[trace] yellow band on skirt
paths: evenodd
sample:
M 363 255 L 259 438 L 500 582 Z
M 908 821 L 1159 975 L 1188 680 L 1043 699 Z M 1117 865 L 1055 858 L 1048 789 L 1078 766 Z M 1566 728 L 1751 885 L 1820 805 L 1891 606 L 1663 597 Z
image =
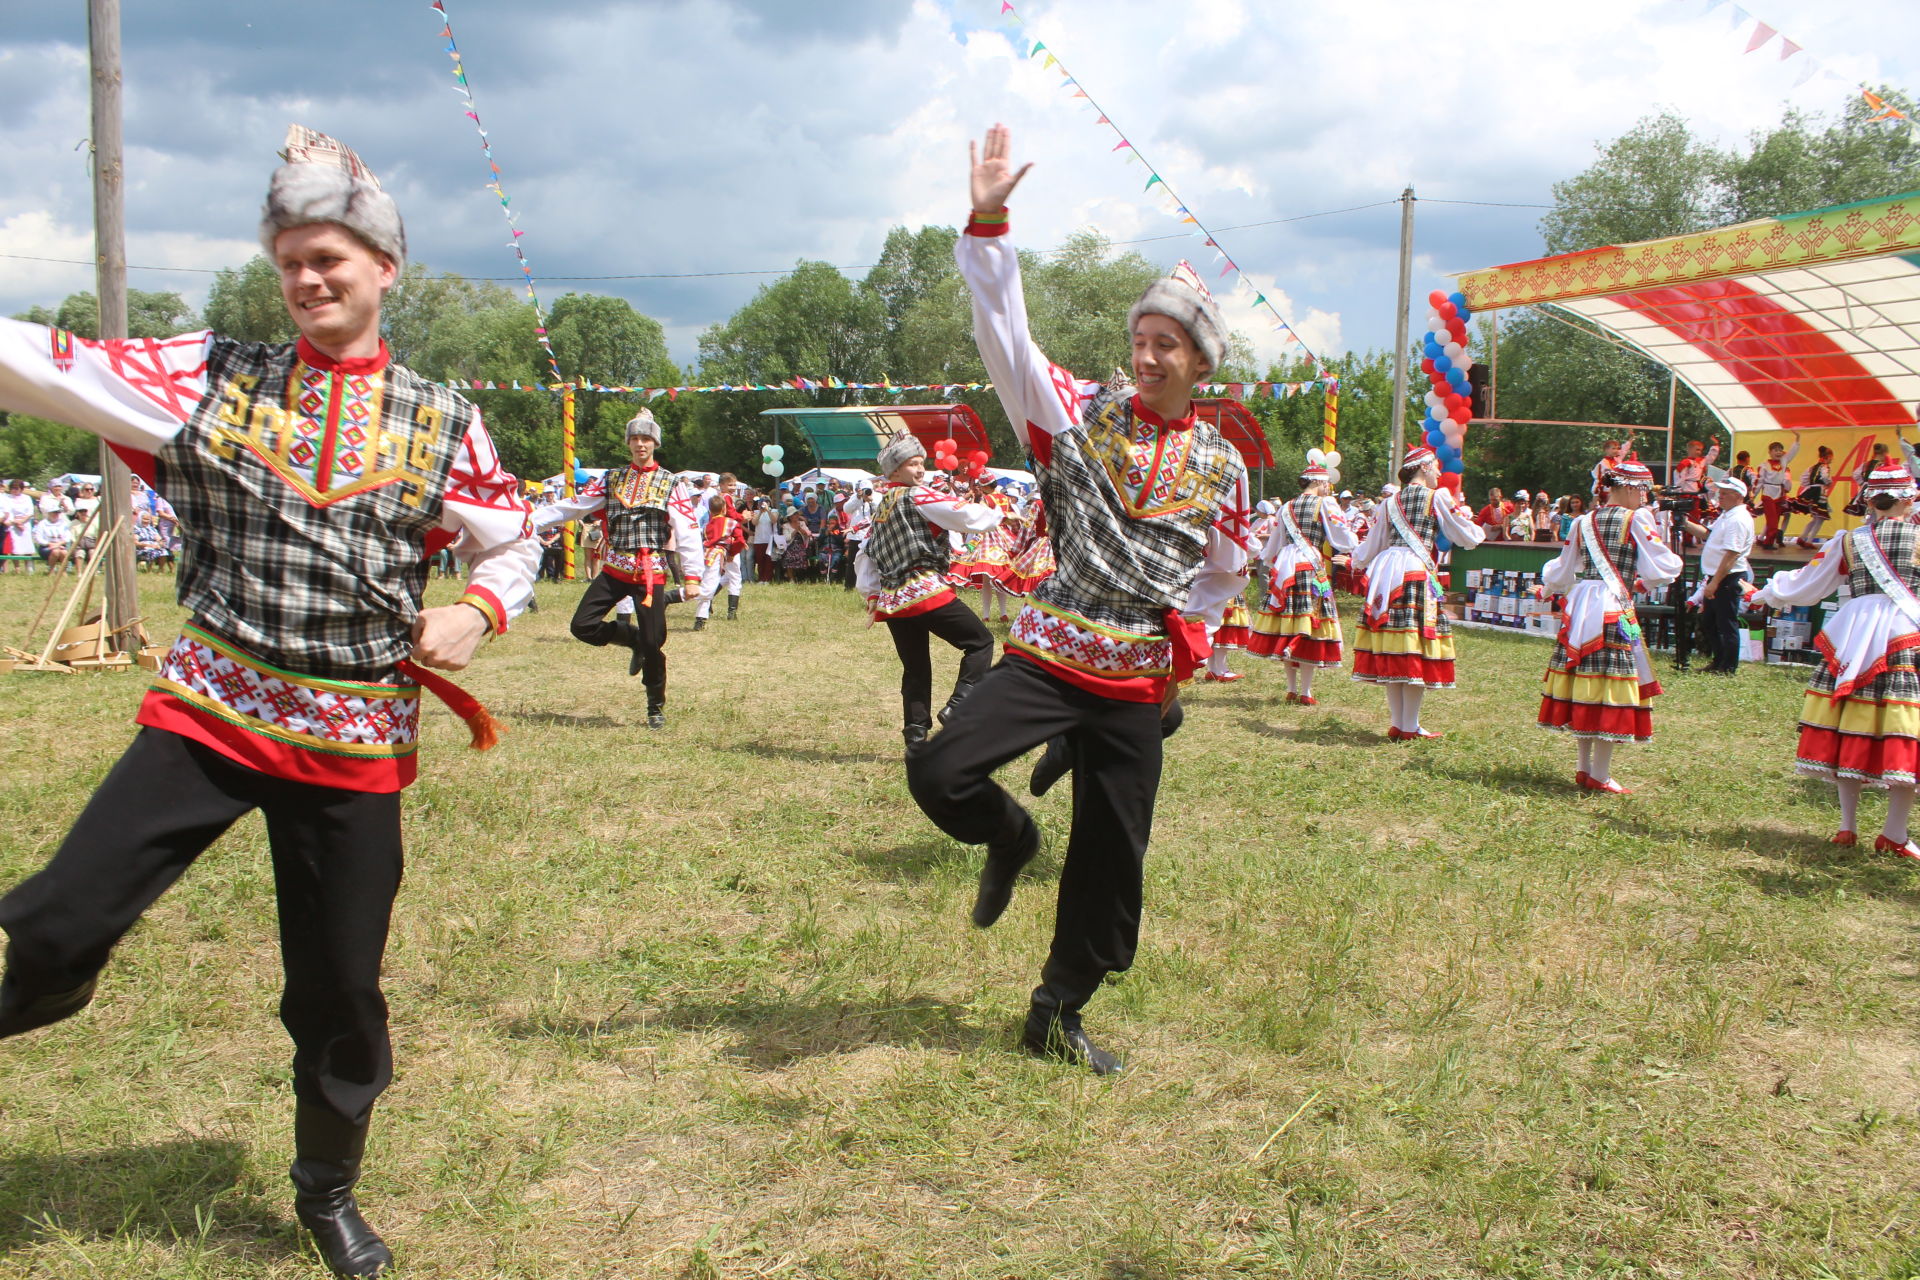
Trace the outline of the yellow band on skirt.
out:
M 1835 699 L 1810 691 L 1803 698 L 1801 724 L 1866 738 L 1901 737 L 1920 738 L 1920 706 L 1906 702 L 1890 701 L 1882 703 L 1855 696 Z
M 1641 686 L 1637 676 L 1572 675 L 1566 672 L 1551 669 L 1546 672 L 1543 683 L 1545 696 L 1557 701 L 1588 705 L 1629 708 L 1651 705 L 1650 700 L 1641 696 Z
M 1398 630 L 1371 629 L 1363 624 L 1359 629 L 1354 644 L 1355 651 L 1390 656 L 1416 654 L 1435 661 L 1454 661 L 1456 656 L 1454 639 L 1450 634 L 1423 640 L 1418 629 Z

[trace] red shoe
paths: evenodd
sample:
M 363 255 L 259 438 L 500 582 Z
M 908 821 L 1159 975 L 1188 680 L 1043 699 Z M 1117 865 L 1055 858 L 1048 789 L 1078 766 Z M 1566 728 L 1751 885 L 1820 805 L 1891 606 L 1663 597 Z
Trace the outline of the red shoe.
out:
M 1444 737 L 1443 733 L 1428 731 L 1423 728 L 1417 728 L 1404 734 L 1408 739 L 1428 740 L 1438 740 Z
M 1900 857 L 1920 862 L 1920 847 L 1910 838 L 1904 842 L 1896 842 L 1883 835 L 1876 837 L 1875 852 L 1890 852 Z
M 1623 786 L 1610 778 L 1600 780 L 1589 775 L 1584 785 L 1589 789 L 1605 793 L 1617 795 L 1628 795 L 1632 794 L 1631 790 Z
M 1299 696 L 1296 692 L 1290 691 L 1285 696 L 1285 702 L 1288 704 L 1296 704 L 1299 700 Z
M 1839 830 L 1830 840 L 1830 844 L 1842 846 L 1855 846 L 1858 841 L 1857 832 L 1850 830 Z
M 1231 683 L 1242 678 L 1242 674 L 1230 672 L 1219 674 L 1209 671 L 1204 674 L 1205 682 L 1224 683 Z
M 1297 695 L 1297 700 L 1299 705 L 1308 706 L 1317 706 L 1317 700 L 1311 696 L 1307 695 Z
M 1582 789 L 1590 789 L 1592 781 L 1590 773 L 1585 770 L 1577 770 L 1575 776 L 1577 786 Z
M 1390 726 L 1387 736 L 1388 741 L 1399 741 L 1408 740 L 1416 736 L 1401 730 L 1396 726 Z

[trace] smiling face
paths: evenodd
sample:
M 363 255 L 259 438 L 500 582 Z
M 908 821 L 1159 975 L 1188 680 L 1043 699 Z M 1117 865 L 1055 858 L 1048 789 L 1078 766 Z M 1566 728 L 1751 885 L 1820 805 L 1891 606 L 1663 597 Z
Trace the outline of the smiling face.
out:
M 338 224 L 318 223 L 282 231 L 275 239 L 275 265 L 279 269 L 283 299 L 302 336 L 315 348 L 336 359 L 371 357 L 378 354 L 380 310 L 384 291 L 393 284 L 397 273 L 393 262 Z
M 919 485 L 923 480 L 926 468 L 926 461 L 924 455 L 916 455 L 899 465 L 887 475 L 887 480 L 892 483 L 906 485 Z
M 1135 384 L 1144 402 L 1163 417 L 1185 416 L 1190 400 L 1191 388 L 1213 371 L 1183 326 L 1172 318 L 1154 313 L 1140 315 L 1133 332 L 1132 367 Z
M 651 436 L 636 434 L 628 438 L 629 457 L 633 466 L 644 469 L 652 465 L 656 442 Z

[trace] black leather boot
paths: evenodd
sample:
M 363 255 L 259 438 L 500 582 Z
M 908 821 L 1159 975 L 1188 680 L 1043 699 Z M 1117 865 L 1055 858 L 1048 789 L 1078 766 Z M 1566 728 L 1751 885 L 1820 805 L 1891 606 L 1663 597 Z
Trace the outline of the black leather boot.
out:
M 363 1278 L 382 1276 L 393 1261 L 391 1251 L 361 1215 L 352 1191 L 360 1173 L 368 1126 L 354 1124 L 325 1109 L 301 1103 L 296 1108 L 295 1127 L 296 1158 L 289 1172 L 296 1189 L 295 1208 L 297 1217 L 311 1235 L 326 1265 L 337 1276 Z
M 647 727 L 656 730 L 665 728 L 666 723 L 664 713 L 666 702 L 664 688 L 655 688 L 650 685 L 647 689 Z
M 1031 1054 L 1083 1067 L 1100 1076 L 1117 1074 L 1124 1070 L 1124 1063 L 1115 1055 L 1094 1044 L 1083 1030 L 1078 1006 L 1064 1001 L 1060 994 L 1044 984 L 1035 989 L 1021 1039 L 1021 1047 Z
M 64 990 L 35 994 L 20 980 L 19 967 L 9 947 L 7 973 L 0 980 L 0 1039 L 18 1035 L 62 1020 L 78 1012 L 92 1001 L 98 978 L 91 978 Z
M 908 723 L 903 728 L 902 733 L 906 745 L 909 750 L 924 744 L 927 740 L 932 726 L 926 723 Z
M 728 596 L 728 605 L 727 620 L 737 620 L 739 607 L 740 597 L 737 593 Z
M 616 620 L 615 625 L 618 642 L 630 649 L 629 677 L 638 676 L 644 664 L 644 649 L 641 642 L 641 634 L 637 626 L 631 623 Z
M 1030 815 L 1022 814 L 1023 825 L 1014 837 L 989 844 L 971 915 L 972 923 L 984 929 L 995 923 L 1009 904 L 1017 876 L 1038 852 L 1041 841 L 1039 828 Z
M 1037 798 L 1042 796 L 1074 767 L 1074 753 L 1067 737 L 1063 734 L 1048 740 L 1042 755 L 1033 768 L 1029 783 L 1030 794 Z
M 707 627 L 708 619 L 705 617 L 696 617 L 694 623 L 693 630 L 696 632 L 704 631 Z
M 939 722 L 944 726 L 949 723 L 951 718 L 974 689 L 974 682 L 962 682 L 955 685 L 948 701 L 938 713 Z

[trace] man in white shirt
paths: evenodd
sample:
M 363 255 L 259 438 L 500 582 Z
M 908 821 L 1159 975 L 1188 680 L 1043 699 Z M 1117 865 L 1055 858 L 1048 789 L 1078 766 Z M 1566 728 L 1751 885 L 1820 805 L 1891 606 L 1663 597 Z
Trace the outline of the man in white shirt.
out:
M 1749 555 L 1755 540 L 1754 516 L 1746 505 L 1746 485 L 1732 474 L 1715 481 L 1711 490 L 1720 513 L 1707 531 L 1693 524 L 1689 531 L 1707 535 L 1699 560 L 1703 577 L 1693 602 L 1699 604 L 1707 621 L 1711 659 L 1706 671 L 1731 675 L 1737 670 L 1740 650 L 1737 615 L 1751 578 Z

